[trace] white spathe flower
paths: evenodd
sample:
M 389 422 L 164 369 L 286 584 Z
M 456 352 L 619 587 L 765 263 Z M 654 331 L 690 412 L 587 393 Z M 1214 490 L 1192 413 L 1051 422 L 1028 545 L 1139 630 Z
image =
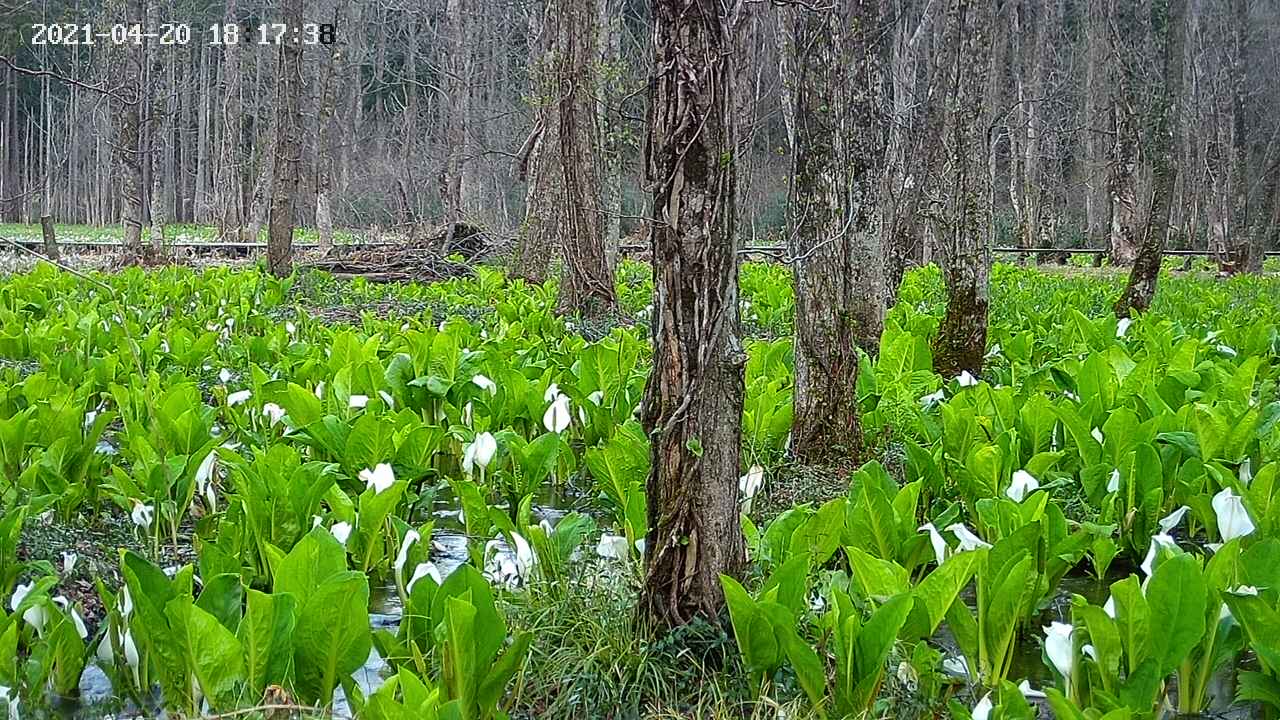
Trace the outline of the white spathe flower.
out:
M 496 383 L 486 376 L 482 374 L 477 374 L 472 379 L 472 383 L 483 390 L 488 391 L 491 396 L 496 396 L 497 391 L 497 387 Z
M 1103 607 L 1104 613 L 1113 620 L 1116 619 L 1116 610 L 1115 599 L 1113 595 L 1110 595 Z
M 273 426 L 281 422 L 287 412 L 282 407 L 277 404 L 268 402 L 263 405 L 262 410 L 263 415 L 268 418 L 269 424 Z
M 1224 344 L 1219 344 L 1214 347 L 1218 352 L 1229 357 L 1236 357 L 1238 354 L 1234 348 Z
M 1035 477 L 1024 470 L 1019 470 L 1014 472 L 1010 486 L 1006 491 L 1006 495 L 1015 502 L 1022 502 L 1026 496 L 1030 494 L 1039 488 L 1039 484 Z
M 1104 444 L 1104 435 L 1100 429 L 1095 427 L 1091 431 L 1091 437 L 1100 445 Z
M 438 585 L 443 585 L 443 577 L 434 563 L 430 562 L 425 562 L 417 565 L 411 578 L 406 585 L 406 594 L 411 594 L 414 586 L 420 580 L 425 577 L 431 577 L 434 582 Z
M 1242 585 L 1234 588 L 1228 588 L 1226 592 L 1233 595 L 1240 596 L 1258 596 L 1259 592 L 1258 588 L 1254 586 Z
M 463 424 L 469 428 L 472 427 L 473 415 L 473 405 L 469 400 L 464 406 L 462 413 Z
M 1073 643 L 1073 635 L 1074 629 L 1072 625 L 1059 622 L 1052 622 L 1050 626 L 1044 627 L 1045 637 L 1045 652 L 1052 664 L 1064 678 L 1068 694 L 1075 657 Z
M 314 393 L 317 398 L 323 400 L 325 392 L 325 381 L 319 381 L 314 390 Z
M 1233 539 L 1249 535 L 1255 531 L 1255 526 L 1248 514 L 1241 497 L 1228 487 L 1216 494 L 1212 500 L 1212 506 L 1216 514 L 1218 527 L 1222 540 L 1228 542 Z
M 1018 684 L 1018 689 L 1025 698 L 1032 699 L 1042 699 L 1046 698 L 1046 694 L 1031 687 L 1029 681 L 1025 679 Z
M 940 389 L 935 392 L 925 395 L 919 398 L 919 402 L 924 408 L 929 408 L 941 402 L 945 399 L 945 395 L 944 390 Z
M 1096 663 L 1100 662 L 1097 655 L 1095 647 L 1091 644 L 1084 644 L 1081 649 L 1082 655 L 1091 659 Z
M 499 539 L 492 540 L 487 543 L 484 550 L 485 562 L 485 574 L 494 582 L 514 587 L 530 577 L 537 560 L 536 556 L 524 537 L 518 533 L 512 533 L 511 537 L 514 550 L 508 547 Z
M 1116 337 L 1121 338 L 1125 336 L 1133 321 L 1129 318 L 1122 318 L 1118 321 L 1116 331 Z
M 564 395 L 558 395 L 544 413 L 543 423 L 547 431 L 559 434 L 564 432 L 570 424 L 570 413 L 569 398 Z
M 993 708 L 993 704 L 990 697 L 989 691 L 979 701 L 974 707 L 971 713 L 972 720 L 988 720 Z
M 1248 488 L 1250 484 L 1253 476 L 1251 466 L 1251 457 L 1246 456 L 1241 463 L 1239 467 L 1239 477 L 1241 484 Z
M 385 405 L 390 409 L 394 409 L 394 398 L 390 394 L 383 390 L 378 390 L 377 393 Z
M 740 493 L 744 499 L 752 499 L 762 486 L 764 481 L 764 468 L 758 465 L 752 465 L 746 474 L 740 477 L 739 482 Z
M 349 395 L 349 408 L 356 409 L 366 408 L 370 398 L 367 395 L 357 394 Z
M 944 658 L 940 666 L 945 673 L 968 678 L 970 674 L 966 658 L 962 655 Z
M 961 523 L 955 523 L 946 527 L 946 530 L 953 533 L 960 542 L 958 551 L 963 552 L 992 547 L 989 543 L 985 542 Z
M 1189 507 L 1184 505 L 1179 507 L 1164 518 L 1157 522 L 1163 534 L 1168 534 L 1180 523 L 1190 509 Z
M 477 466 L 482 470 L 487 468 L 497 451 L 497 445 L 496 440 L 492 434 L 487 431 L 476 436 L 475 440 L 464 448 L 463 467 L 464 471 L 470 476 Z
M 955 378 L 960 387 L 969 387 L 976 386 L 979 381 L 967 369 Z
M 557 383 L 551 383 L 544 392 L 544 402 L 548 403 L 552 402 L 561 394 Z
M 421 536 L 416 530 L 410 529 L 405 535 L 400 546 L 398 553 L 393 565 L 397 581 L 403 588 L 403 572 L 408 559 L 408 555 L 414 543 L 421 542 Z
M 1177 549 L 1177 545 L 1173 538 L 1166 534 L 1159 534 L 1152 537 L 1148 552 L 1140 567 L 1142 571 L 1149 579 L 1153 573 L 1155 562 L 1162 549 Z
M 8 687 L 4 686 L 0 686 L 0 702 L 4 702 L 7 706 L 8 716 L 9 720 L 21 720 L 19 700 L 16 690 L 12 690 Z
M 36 630 L 37 634 L 42 636 L 45 627 L 48 621 L 48 610 L 39 604 L 35 604 L 24 611 L 22 618 Z M 16 612 L 21 604 L 33 590 L 35 583 L 31 582 L 26 584 L 18 584 L 15 589 L 10 601 L 10 610 Z
M 1121 476 L 1118 469 L 1113 469 L 1109 477 L 1106 489 L 1107 493 L 1114 493 L 1120 491 L 1120 482 Z
M 234 406 L 248 401 L 252 396 L 252 391 L 247 389 L 232 393 L 227 396 L 227 402 L 228 406 Z
M 131 513 L 131 519 L 135 525 L 144 529 L 144 531 L 149 530 L 154 518 L 154 506 L 145 504 L 137 500 L 133 500 L 133 505 Z
M 927 531 L 930 536 L 930 540 L 937 565 L 941 566 L 949 555 L 950 549 L 946 541 L 936 527 L 931 523 L 927 523 L 918 528 L 918 531 Z
M 596 552 L 599 557 L 607 559 L 622 560 L 627 558 L 629 554 L 627 539 L 623 536 L 609 534 L 603 533 L 597 545 Z
M 330 527 L 330 532 L 339 543 L 345 547 L 352 530 L 352 524 L 345 522 L 339 522 Z
M 70 575 L 76 566 L 78 561 L 78 554 L 73 551 L 65 551 L 62 553 L 63 565 L 63 575 Z
M 290 321 L 286 321 L 285 326 L 286 332 L 290 335 L 296 334 L 297 329 L 295 324 Z
M 591 393 L 588 397 L 588 401 L 598 406 L 602 404 L 604 399 L 604 393 L 602 390 L 598 390 Z
M 194 481 L 198 491 L 203 492 L 206 486 L 212 478 L 216 461 L 216 451 L 210 450 L 208 454 L 203 458 L 194 475 Z
M 234 374 L 227 368 L 222 368 L 219 373 L 219 379 L 222 384 L 226 384 L 230 382 L 234 378 Z
M 371 470 L 369 469 L 361 470 L 358 478 L 366 483 L 366 489 L 373 488 L 376 495 L 380 494 L 393 486 L 396 482 L 393 469 L 390 464 L 384 463 L 379 463 Z
M 1000 355 L 1002 351 L 1001 345 L 999 343 L 995 343 L 984 356 L 984 359 L 988 359 L 996 357 Z
M 72 607 L 67 597 L 59 595 L 52 600 L 57 604 L 67 613 L 76 629 L 78 634 L 82 640 L 87 639 L 88 635 L 88 631 L 82 618 L 76 610 Z

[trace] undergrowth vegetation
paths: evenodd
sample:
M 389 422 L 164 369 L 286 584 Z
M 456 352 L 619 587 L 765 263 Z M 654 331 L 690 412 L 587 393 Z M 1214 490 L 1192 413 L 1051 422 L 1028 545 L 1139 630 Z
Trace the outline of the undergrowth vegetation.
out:
M 652 287 L 645 266 L 625 262 L 618 272 L 621 315 L 595 324 L 555 316 L 555 284 L 529 285 L 481 267 L 473 277 L 428 285 L 379 285 L 312 274 L 279 281 L 257 271 L 129 270 L 88 280 L 44 266 L 0 281 L 0 715 L 37 712 L 77 696 L 89 671 L 106 674 L 115 697 L 133 710 L 201 715 L 276 704 L 376 718 L 967 717 L 1149 718 L 1208 710 L 1280 713 L 1280 335 L 1280 281 L 1166 276 L 1151 312 L 1129 323 L 1109 315 L 1120 279 L 996 266 L 985 376 L 938 377 L 928 348 L 945 303 L 936 267 L 910 273 L 888 318 L 878 357 L 863 359 L 858 392 L 871 451 L 850 468 L 786 468 L 792 389 L 790 277 L 782 266 L 742 267 L 742 314 L 748 349 L 741 498 L 751 566 L 741 579 L 724 578 L 727 615 L 661 636 L 634 614 L 644 552 L 649 441 L 635 417 L 648 371 Z M 36 527 L 126 526 L 82 593 L 84 557 L 30 542 Z M 767 507 L 773 484 L 820 474 L 827 489 L 794 506 Z

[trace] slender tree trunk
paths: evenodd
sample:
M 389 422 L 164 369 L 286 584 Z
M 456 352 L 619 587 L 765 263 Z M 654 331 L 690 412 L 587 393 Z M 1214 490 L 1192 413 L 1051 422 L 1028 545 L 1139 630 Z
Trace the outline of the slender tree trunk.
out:
M 564 26 L 558 35 L 564 41 L 557 53 L 559 124 L 558 146 L 564 190 L 564 228 L 561 238 L 565 269 L 560 285 L 558 306 L 559 312 L 598 316 L 617 311 L 617 301 L 613 270 L 604 245 L 598 162 L 599 145 L 596 127 L 596 100 L 599 90 L 597 63 L 597 11 L 594 0 L 557 0 L 557 21 Z
M 934 343 L 934 367 L 941 375 L 950 376 L 966 370 L 976 374 L 981 373 L 985 351 L 989 303 L 988 284 L 991 260 L 992 180 L 987 163 L 991 111 L 984 100 L 991 57 L 991 36 L 994 7 L 985 0 L 950 0 L 943 39 L 947 55 L 945 100 L 947 111 L 943 141 L 944 155 L 938 191 L 944 196 L 943 207 L 934 224 L 939 242 L 940 262 L 947 293 L 947 308 Z
M 1110 108 L 1112 138 L 1107 183 L 1111 209 L 1110 228 L 1110 255 L 1112 264 L 1126 266 L 1134 262 L 1138 248 L 1139 219 L 1137 196 L 1137 173 L 1142 161 L 1138 120 L 1135 67 L 1141 54 L 1132 47 L 1138 26 L 1136 4 L 1130 0 L 1107 0 L 1111 32 L 1112 56 L 1110 60 L 1111 88 Z
M 519 173 L 527 182 L 525 214 L 512 264 L 511 275 L 539 284 L 545 279 L 561 228 L 561 213 L 564 207 L 560 155 L 556 150 L 559 134 L 559 106 L 555 76 L 555 52 L 560 43 L 558 36 L 561 26 L 553 16 L 556 0 L 546 0 L 529 10 L 530 96 L 534 114 L 534 126 L 520 154 Z
M 1110 200 L 1106 191 L 1105 174 L 1105 134 L 1099 125 L 1106 109 L 1106 68 L 1110 56 L 1104 0 L 1086 0 L 1086 72 L 1083 123 L 1084 129 L 1086 228 L 1090 246 L 1099 247 L 1108 241 L 1107 227 L 1110 217 Z
M 719 575 L 739 573 L 746 559 L 739 517 L 738 488 L 745 354 L 739 338 L 735 180 L 737 164 L 732 116 L 734 79 L 729 54 L 741 4 L 728 9 L 716 0 L 653 0 L 654 71 L 651 80 L 645 175 L 653 190 L 654 217 L 649 229 L 655 290 L 654 364 L 643 402 L 643 422 L 652 439 L 652 465 L 647 484 L 649 535 L 647 539 L 645 583 L 640 600 L 641 611 L 660 626 L 679 626 L 698 616 L 717 617 L 724 604 Z
M 445 41 L 448 45 L 443 83 L 443 97 L 446 155 L 440 178 L 440 195 L 447 229 L 441 250 L 445 251 L 453 241 L 454 228 L 463 217 L 464 179 L 468 128 L 467 123 L 469 111 L 470 77 L 465 74 L 469 65 L 466 54 L 471 52 L 467 39 L 467 0 L 446 0 Z
M 244 51 L 241 43 L 227 43 L 222 48 L 224 57 L 221 72 L 221 87 L 220 140 L 216 187 L 219 199 L 218 203 L 217 220 L 222 237 L 234 240 L 243 240 L 245 222 L 245 199 L 243 195 L 244 175 L 246 168 L 244 146 L 246 141 L 240 98 L 242 84 L 240 58 Z M 223 18 L 224 28 L 233 26 L 237 21 L 237 0 L 227 0 Z
M 302 125 L 300 98 L 302 78 L 302 45 L 287 42 L 281 44 L 277 77 L 276 142 L 269 222 L 268 255 L 268 270 L 277 277 L 287 276 L 292 270 L 292 241 L 295 199 L 298 192 Z M 284 0 L 282 8 L 285 21 L 293 27 L 301 27 L 303 20 L 302 0 Z
M 886 299 L 884 253 L 877 226 L 876 192 L 883 172 L 887 125 L 883 100 L 883 62 L 877 39 L 881 23 L 880 0 L 841 0 L 823 10 L 794 6 L 782 9 L 784 82 L 790 93 L 793 168 L 788 211 L 788 236 L 795 283 L 795 390 L 792 452 L 803 461 L 820 461 L 839 456 L 857 456 L 862 450 L 857 398 L 858 349 L 876 355 Z
M 1249 129 L 1246 119 L 1246 99 L 1248 95 L 1248 69 L 1250 40 L 1254 33 L 1249 24 L 1247 0 L 1231 0 L 1232 52 L 1230 72 L 1231 76 L 1231 198 L 1232 202 L 1230 230 L 1227 240 L 1227 258 L 1220 269 L 1229 274 L 1262 272 L 1263 255 L 1262 228 L 1251 222 L 1254 214 L 1251 201 L 1250 185 L 1258 180 L 1250 170 L 1250 155 L 1247 142 Z
M 1152 150 L 1153 166 L 1153 183 L 1152 204 L 1141 245 L 1126 287 L 1114 307 L 1117 317 L 1129 317 L 1133 311 L 1145 311 L 1150 305 L 1154 296 L 1168 232 L 1172 195 L 1178 171 L 1175 149 L 1181 126 L 1181 108 L 1185 53 L 1187 0 L 1153 0 L 1164 4 L 1163 12 L 1152 12 L 1163 21 L 1163 75 L 1151 117 L 1148 123 L 1148 143 Z
M 143 99 L 141 77 L 144 66 L 142 45 L 130 43 L 122 50 L 124 65 L 120 74 L 121 82 L 116 101 L 118 132 L 115 151 L 122 181 L 123 262 L 134 263 L 142 258 L 142 230 L 144 214 L 143 199 L 143 161 L 140 151 L 140 130 Z M 143 0 L 130 0 L 126 8 L 127 15 L 126 24 L 141 24 L 144 14 Z
M 616 105 L 622 96 L 617 78 L 622 67 L 621 41 L 624 34 L 621 19 L 623 9 L 620 0 L 598 0 L 599 14 L 598 28 L 599 62 L 602 80 L 597 105 L 597 121 L 603 135 L 600 145 L 600 154 L 602 159 L 601 204 L 604 215 L 604 241 L 609 267 L 616 267 L 621 237 L 622 181 L 621 125 L 616 121 L 617 113 L 611 106 Z

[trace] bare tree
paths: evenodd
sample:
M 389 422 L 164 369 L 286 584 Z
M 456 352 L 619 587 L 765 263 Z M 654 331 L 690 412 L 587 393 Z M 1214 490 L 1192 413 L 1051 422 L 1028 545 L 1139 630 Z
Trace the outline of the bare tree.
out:
M 557 34 L 563 44 L 557 49 L 558 141 L 564 192 L 562 245 L 565 269 L 560 285 L 559 308 L 560 312 L 600 315 L 616 311 L 617 301 L 613 270 L 604 246 L 602 209 L 600 203 L 596 98 L 598 94 L 597 10 L 595 0 L 555 0 L 558 10 L 556 19 L 563 27 Z
M 1140 32 L 1137 18 L 1138 4 L 1125 0 L 1107 0 L 1112 55 L 1110 65 L 1110 106 L 1112 139 L 1107 180 L 1111 211 L 1110 228 L 1110 260 L 1117 265 L 1131 265 L 1136 257 L 1139 241 L 1138 173 L 1143 159 L 1140 140 L 1138 88 L 1143 67 L 1141 44 L 1134 41 Z
M 118 75 L 121 79 L 121 86 L 113 97 L 118 129 L 115 152 L 121 177 L 123 241 L 124 262 L 136 262 L 142 258 L 142 231 L 145 214 L 143 160 L 140 148 L 141 116 L 144 100 L 142 77 L 145 66 L 144 52 L 141 43 L 130 43 L 117 54 L 122 55 L 123 65 Z M 142 25 L 145 17 L 145 0 L 130 0 L 125 7 L 127 14 L 126 25 Z
M 939 258 L 947 294 L 947 308 L 934 343 L 934 368 L 946 377 L 964 370 L 979 374 L 984 360 L 989 302 L 993 192 L 992 177 L 988 167 L 988 138 L 994 114 L 985 99 L 991 59 L 991 35 L 996 8 L 988 1 L 950 0 L 943 30 L 944 100 L 946 112 L 941 140 L 942 156 L 934 190 L 938 200 L 932 218 L 939 247 Z
M 650 237 L 655 288 L 654 363 L 643 401 L 643 422 L 652 439 L 652 463 L 647 485 L 649 534 L 647 540 L 645 581 L 639 605 L 660 626 L 681 625 L 697 616 L 714 617 L 724 607 L 719 575 L 737 573 L 745 562 L 745 546 L 739 522 L 738 486 L 745 355 L 739 337 L 735 182 L 737 160 L 732 114 L 734 86 L 731 52 L 740 5 L 726 5 L 716 0 L 653 0 L 654 56 L 646 153 L 646 178 L 653 189 Z
M 1174 139 L 1179 136 L 1185 51 L 1187 0 L 1153 0 L 1162 6 L 1151 14 L 1164 25 L 1157 30 L 1163 36 L 1162 61 L 1162 79 L 1151 114 L 1147 121 L 1146 141 L 1153 160 L 1153 188 L 1151 209 L 1145 226 L 1143 239 L 1126 287 L 1113 308 L 1117 317 L 1129 317 L 1133 311 L 1146 311 L 1154 296 L 1167 237 L 1169 233 L 1171 204 L 1178 171 Z
M 1255 223 L 1255 195 L 1250 188 L 1259 180 L 1253 176 L 1248 139 L 1249 127 L 1247 122 L 1250 94 L 1248 79 L 1252 39 L 1257 33 L 1253 31 L 1249 18 L 1247 0 L 1231 0 L 1231 7 L 1231 123 L 1231 228 L 1222 269 L 1231 274 L 1242 272 L 1258 273 L 1262 271 L 1263 249 L 1261 230 Z
M 268 270 L 279 278 L 292 272 L 292 238 L 295 220 L 294 213 L 300 170 L 302 147 L 301 89 L 302 83 L 302 47 L 297 42 L 281 42 L 277 78 L 277 105 L 275 113 L 276 140 L 268 235 Z M 292 27 L 301 27 L 303 22 L 302 0 L 283 0 L 282 13 L 284 21 Z
M 788 238 L 795 283 L 795 419 L 791 450 L 801 459 L 816 461 L 862 451 L 857 398 L 858 349 L 876 355 L 886 299 L 884 250 L 877 226 L 877 192 L 883 171 L 887 126 L 883 95 L 882 22 L 880 0 L 839 0 L 822 9 L 791 5 L 780 10 L 785 37 L 783 78 L 790 92 L 789 110 L 793 137 L 793 175 L 789 199 Z
M 553 17 L 557 0 L 544 0 L 530 8 L 528 41 L 530 102 L 533 110 L 533 128 L 517 158 L 520 178 L 527 180 L 525 211 L 511 270 L 513 276 L 537 282 L 545 279 L 561 226 L 561 212 L 564 207 L 562 173 L 557 145 L 560 133 L 555 60 L 556 48 L 560 45 L 559 34 L 563 26 Z

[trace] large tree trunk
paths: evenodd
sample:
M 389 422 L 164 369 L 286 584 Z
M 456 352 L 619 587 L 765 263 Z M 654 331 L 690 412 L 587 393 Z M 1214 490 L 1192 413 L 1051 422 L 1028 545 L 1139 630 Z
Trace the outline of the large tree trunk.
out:
M 512 263 L 511 274 L 535 283 L 545 280 L 561 226 L 561 212 L 564 206 L 562 177 L 556 145 L 559 137 L 559 104 L 556 99 L 554 52 L 559 43 L 558 36 L 561 25 L 554 18 L 555 0 L 546 0 L 529 10 L 530 95 L 534 113 L 534 126 L 519 159 L 519 173 L 527 182 L 525 214 Z
M 1110 152 L 1107 185 L 1110 202 L 1110 259 L 1114 265 L 1131 265 L 1135 260 L 1138 248 L 1139 218 L 1136 186 L 1138 170 L 1142 160 L 1137 111 L 1137 64 L 1143 54 L 1133 48 L 1138 30 L 1137 4 L 1129 0 L 1108 0 L 1108 17 L 1112 31 L 1110 36 L 1113 53 L 1110 64 L 1111 97 L 1110 102 L 1112 140 Z
M 877 226 L 877 190 L 883 170 L 887 126 L 883 104 L 883 64 L 877 38 L 881 23 L 880 0 L 838 0 L 834 6 L 821 10 L 795 6 L 783 9 L 783 81 L 790 91 L 793 169 L 788 212 L 789 253 L 793 258 L 795 290 L 795 415 L 791 450 L 803 461 L 819 461 L 862 452 L 857 400 L 858 348 L 874 356 L 877 352 L 886 298 L 884 253 Z
M 989 302 L 993 184 L 987 161 L 989 156 L 987 135 L 992 111 L 984 100 L 990 63 L 994 8 L 988 1 L 951 0 L 947 13 L 943 42 L 946 55 L 945 128 L 942 138 L 943 160 L 937 191 L 943 197 L 943 207 L 934 220 L 943 277 L 946 285 L 947 308 L 934 343 L 934 367 L 941 375 L 950 376 L 965 370 L 980 374 L 984 360 Z
M 923 255 L 919 210 L 929 167 L 918 160 L 927 143 L 924 130 L 930 114 L 937 114 L 937 103 L 928 101 L 925 93 L 918 93 L 917 88 L 922 71 L 920 45 L 928 40 L 934 24 L 932 8 L 936 0 L 927 0 L 914 25 L 906 21 L 906 9 L 914 0 L 895 0 L 894 16 L 904 18 L 895 22 L 890 64 L 892 95 L 892 110 L 886 152 L 885 169 L 880 190 L 880 244 L 885 250 L 887 305 L 894 304 L 905 271 L 913 259 Z
M 1180 122 L 1183 82 L 1187 0 L 1154 0 L 1165 4 L 1165 8 L 1153 10 L 1152 16 L 1163 21 L 1163 74 L 1152 115 L 1148 121 L 1147 143 L 1151 147 L 1153 162 L 1153 181 L 1152 204 L 1141 245 L 1126 287 L 1113 308 L 1117 317 L 1129 317 L 1134 310 L 1145 311 L 1153 300 L 1168 233 L 1172 197 L 1178 171 L 1175 140 L 1180 134 Z
M 287 276 L 292 270 L 292 241 L 295 199 L 298 192 L 302 126 L 300 98 L 302 78 L 302 45 L 286 42 L 281 44 L 277 77 L 276 139 L 267 251 L 269 272 L 278 277 Z M 303 21 L 302 0 L 284 0 L 282 7 L 285 22 L 300 28 Z
M 654 73 L 651 82 L 645 176 L 653 188 L 653 218 L 650 235 L 655 286 L 654 364 L 643 402 L 643 422 L 652 439 L 652 466 L 647 485 L 649 532 L 641 610 L 660 626 L 682 625 L 697 616 L 715 617 L 724 606 L 719 574 L 737 574 L 745 562 L 745 548 L 739 520 L 738 486 L 745 355 L 739 336 L 735 186 L 737 162 L 732 118 L 733 88 L 731 49 L 739 5 L 724 15 L 719 0 L 653 0 Z
M 604 244 L 597 161 L 596 100 L 598 92 L 596 9 L 594 0 L 556 0 L 558 9 L 556 20 L 564 27 L 558 34 L 562 42 L 557 52 L 557 66 L 559 117 L 559 147 L 564 193 L 562 245 L 565 269 L 560 285 L 558 306 L 559 312 L 598 316 L 617 310 L 617 301 L 613 271 Z
M 123 53 L 124 66 L 121 74 L 121 85 L 117 92 L 116 106 L 118 133 L 115 151 L 122 182 L 123 261 L 128 264 L 141 260 L 143 221 L 145 213 L 143 163 L 140 151 L 141 114 L 143 105 L 142 76 L 145 61 L 141 44 L 131 43 L 118 52 Z M 126 7 L 127 17 L 126 24 L 142 23 L 144 14 L 143 0 L 131 0 Z

